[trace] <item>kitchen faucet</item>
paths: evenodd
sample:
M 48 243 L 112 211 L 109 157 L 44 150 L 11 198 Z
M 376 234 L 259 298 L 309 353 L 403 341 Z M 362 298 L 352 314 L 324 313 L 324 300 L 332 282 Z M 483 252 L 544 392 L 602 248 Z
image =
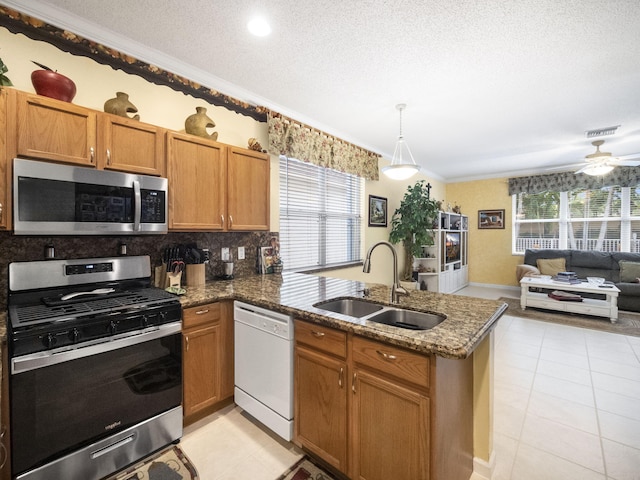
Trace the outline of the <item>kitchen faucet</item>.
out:
M 371 263 L 371 254 L 376 247 L 380 245 L 385 245 L 390 248 L 393 256 L 393 284 L 391 290 L 390 302 L 398 305 L 400 296 L 408 296 L 409 294 L 406 289 L 401 286 L 399 282 L 397 253 L 393 245 L 385 241 L 379 241 L 371 246 L 367 252 L 363 267 L 363 273 L 370 273 Z

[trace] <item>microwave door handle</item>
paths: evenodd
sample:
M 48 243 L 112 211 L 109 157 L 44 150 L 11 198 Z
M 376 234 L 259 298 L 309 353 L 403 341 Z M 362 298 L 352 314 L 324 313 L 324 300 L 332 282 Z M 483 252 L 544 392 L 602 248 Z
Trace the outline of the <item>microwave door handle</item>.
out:
M 133 231 L 140 231 L 141 213 L 141 196 L 140 183 L 137 179 L 133 181 L 134 197 L 134 222 Z

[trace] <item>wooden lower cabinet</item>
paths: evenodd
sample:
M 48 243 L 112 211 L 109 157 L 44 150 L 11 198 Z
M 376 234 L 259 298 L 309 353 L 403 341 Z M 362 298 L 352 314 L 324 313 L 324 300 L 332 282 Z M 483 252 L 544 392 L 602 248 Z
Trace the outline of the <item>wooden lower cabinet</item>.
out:
M 301 346 L 295 346 L 295 371 L 296 399 L 294 417 L 296 440 L 301 443 L 310 451 L 340 471 L 347 471 L 347 396 L 348 390 L 345 386 L 346 365 L 343 361 Z
M 217 302 L 183 310 L 183 396 L 184 424 L 190 424 L 231 402 L 233 395 L 233 318 L 229 314 L 231 302 Z
M 390 381 L 373 373 L 358 369 L 353 374 L 354 391 L 352 412 L 353 478 L 365 480 L 401 479 L 426 480 L 430 478 L 429 455 L 429 398 Z
M 219 399 L 219 374 L 217 365 L 219 365 L 219 350 L 218 346 L 220 334 L 220 325 L 212 325 L 204 327 L 192 329 L 184 332 L 184 414 L 186 418 L 199 411 L 216 403 Z
M 303 321 L 295 320 L 294 442 L 315 457 L 352 479 L 365 480 L 411 479 L 416 480 L 469 480 L 473 465 L 473 359 L 453 360 L 423 354 Z

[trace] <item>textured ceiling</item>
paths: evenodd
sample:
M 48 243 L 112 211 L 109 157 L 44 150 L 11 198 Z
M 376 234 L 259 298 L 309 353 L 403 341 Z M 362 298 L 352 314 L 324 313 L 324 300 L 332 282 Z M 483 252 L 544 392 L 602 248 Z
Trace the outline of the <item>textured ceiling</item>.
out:
M 461 0 L 450 2 L 427 0 L 364 1 L 324 0 L 174 0 L 22 0 L 2 3 L 120 50 L 238 98 L 271 108 L 391 158 L 398 131 L 397 103 L 407 103 L 403 116 L 403 136 L 426 173 L 446 181 L 522 174 L 581 161 L 593 148 L 583 132 L 590 129 L 622 124 L 616 136 L 606 137 L 605 150 L 621 156 L 640 153 L 640 4 L 637 0 Z M 260 39 L 247 33 L 246 23 L 256 12 L 265 16 L 272 25 L 272 35 Z

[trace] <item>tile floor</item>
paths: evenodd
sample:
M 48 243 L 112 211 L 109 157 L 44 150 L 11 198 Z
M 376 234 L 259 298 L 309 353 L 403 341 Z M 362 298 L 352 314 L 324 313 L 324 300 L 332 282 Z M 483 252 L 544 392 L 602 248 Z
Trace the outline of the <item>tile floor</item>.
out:
M 493 480 L 640 480 L 640 338 L 606 333 L 513 317 L 504 315 L 495 330 L 494 424 L 494 449 L 496 457 Z M 181 445 L 198 470 L 202 480 L 274 480 L 303 454 L 293 445 L 283 441 L 260 426 L 238 408 L 229 407 L 185 429 Z M 519 295 L 516 289 L 499 289 L 470 286 L 458 294 L 490 298 Z

